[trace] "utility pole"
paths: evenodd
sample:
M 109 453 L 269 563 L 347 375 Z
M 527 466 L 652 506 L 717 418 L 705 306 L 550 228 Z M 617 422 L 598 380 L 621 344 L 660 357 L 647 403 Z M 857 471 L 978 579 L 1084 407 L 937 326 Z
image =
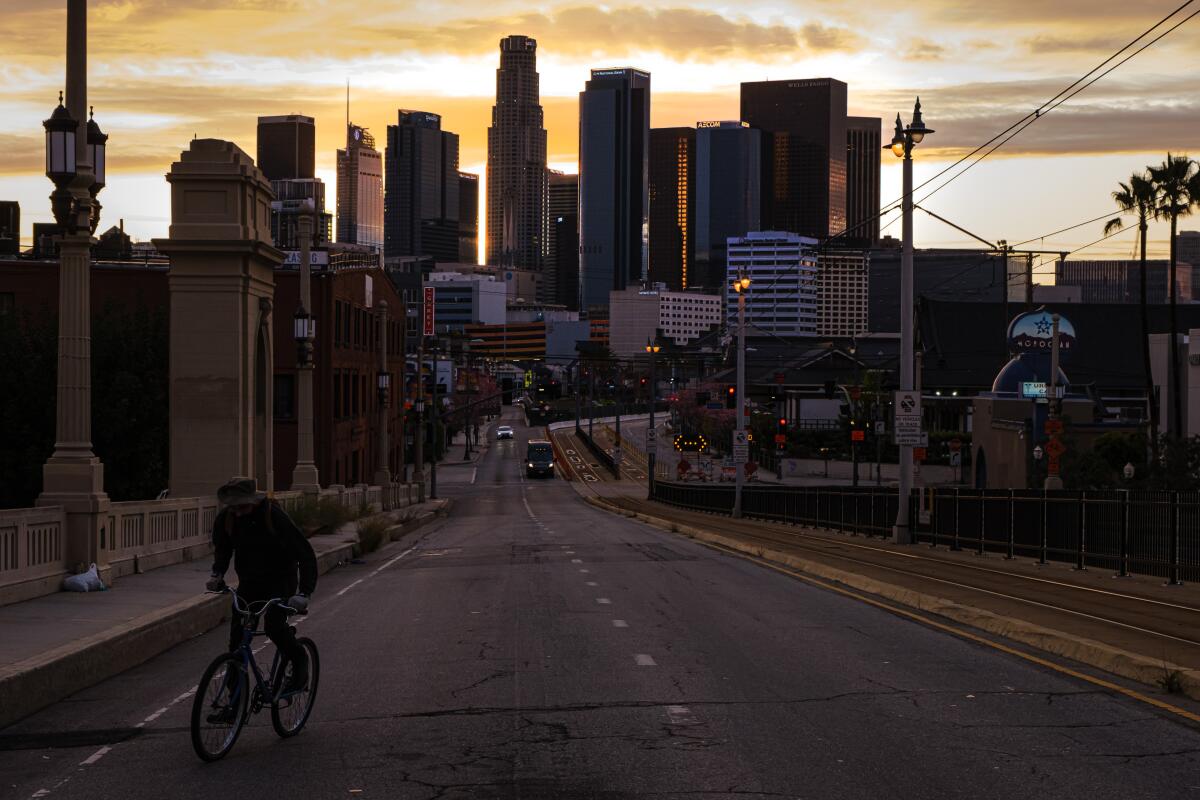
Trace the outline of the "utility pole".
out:
M 415 410 L 416 414 L 416 421 L 414 435 L 414 462 L 416 470 L 415 480 L 420 485 L 420 495 L 424 497 L 425 479 L 424 442 L 425 435 L 424 420 L 425 392 L 424 379 L 425 337 L 423 332 L 419 339 Z
M 315 327 L 312 323 L 311 274 L 312 207 L 310 201 L 304 200 L 297 219 L 300 250 L 299 279 L 300 306 L 295 315 L 295 333 L 299 354 L 297 369 L 297 400 L 298 410 L 297 459 L 292 478 L 292 489 L 309 493 L 317 493 L 320 489 L 318 472 L 315 462 L 313 403 L 313 335 Z
M 1063 484 L 1060 474 L 1060 464 L 1059 460 L 1061 455 L 1059 443 L 1060 429 L 1060 402 L 1058 398 L 1058 378 L 1060 354 L 1060 315 L 1055 312 L 1052 316 L 1052 334 L 1051 371 L 1048 394 L 1048 418 L 1052 421 L 1047 427 L 1050 431 L 1050 440 L 1047 445 L 1048 456 L 1047 473 L 1044 484 L 1045 490 L 1062 490 Z
M 733 285 L 738 297 L 738 352 L 736 376 L 736 406 L 735 443 L 745 442 L 745 305 L 746 293 L 751 283 L 749 277 L 739 277 Z M 745 463 L 740 463 L 739 450 L 735 446 L 734 451 L 735 485 L 735 492 L 732 518 L 742 518 L 742 497 L 745 475 Z
M 377 463 L 374 482 L 385 489 L 392 481 L 389 462 L 389 434 L 388 430 L 390 377 L 387 367 L 387 328 L 388 324 L 387 311 L 388 305 L 386 300 L 380 299 L 376 307 L 378 330 L 378 422 Z M 385 503 L 387 495 L 385 491 Z
M 1034 301 L 1033 266 L 1033 253 L 1026 253 L 1025 280 L 1025 311 L 1033 311 Z
M 433 372 L 431 376 L 433 384 L 431 401 L 432 405 L 430 416 L 431 441 L 430 464 L 430 499 L 437 499 L 437 483 L 436 472 L 438 457 L 437 447 L 439 430 L 441 419 L 441 405 L 438 398 L 437 374 L 439 350 L 439 342 L 435 339 L 433 349 Z

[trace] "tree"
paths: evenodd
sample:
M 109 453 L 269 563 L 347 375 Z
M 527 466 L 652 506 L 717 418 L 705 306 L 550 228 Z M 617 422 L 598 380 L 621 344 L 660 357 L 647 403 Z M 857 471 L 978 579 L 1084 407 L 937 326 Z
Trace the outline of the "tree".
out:
M 1192 206 L 1200 201 L 1200 180 L 1197 162 L 1185 156 L 1172 156 L 1169 152 L 1166 159 L 1159 167 L 1149 167 L 1150 181 L 1154 191 L 1155 203 L 1155 217 L 1170 219 L 1170 258 L 1169 281 L 1170 310 L 1169 314 L 1170 338 L 1170 361 L 1168 369 L 1172 426 L 1171 435 L 1177 438 L 1183 435 L 1183 421 L 1179 375 L 1179 355 L 1177 305 L 1177 246 L 1176 239 L 1178 218 L 1190 214 Z
M 1149 218 L 1154 215 L 1156 206 L 1154 188 L 1147 174 L 1134 173 L 1127 183 L 1119 183 L 1119 190 L 1113 192 L 1112 196 L 1122 213 L 1136 213 L 1138 220 L 1140 251 L 1139 296 L 1144 379 L 1149 410 L 1150 440 L 1154 455 L 1153 462 L 1158 462 L 1158 404 L 1155 397 L 1150 345 L 1149 340 L 1150 331 L 1148 308 L 1146 264 L 1147 260 L 1147 231 Z M 1113 233 L 1123 227 L 1125 221 L 1119 216 L 1107 222 L 1104 229 L 1106 235 Z

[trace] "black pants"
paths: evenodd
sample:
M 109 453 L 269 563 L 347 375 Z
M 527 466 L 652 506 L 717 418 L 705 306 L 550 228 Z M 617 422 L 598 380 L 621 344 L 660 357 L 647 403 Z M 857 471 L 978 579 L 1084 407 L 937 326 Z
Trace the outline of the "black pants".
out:
M 297 641 L 293 627 L 287 623 L 287 614 L 277 606 L 273 606 L 264 614 L 263 628 L 268 637 L 288 660 L 298 665 L 306 665 L 307 661 L 304 649 Z M 244 629 L 241 616 L 235 613 L 231 616 L 230 639 L 230 652 L 235 651 L 241 646 Z

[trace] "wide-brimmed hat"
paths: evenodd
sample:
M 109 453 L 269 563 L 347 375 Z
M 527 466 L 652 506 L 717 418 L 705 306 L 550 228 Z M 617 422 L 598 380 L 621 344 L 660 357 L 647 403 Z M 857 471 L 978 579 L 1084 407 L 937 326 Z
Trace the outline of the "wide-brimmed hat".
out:
M 266 493 L 257 491 L 255 478 L 247 477 L 233 477 L 226 484 L 219 488 L 217 494 L 218 500 L 222 507 L 240 506 L 257 504 L 266 497 Z

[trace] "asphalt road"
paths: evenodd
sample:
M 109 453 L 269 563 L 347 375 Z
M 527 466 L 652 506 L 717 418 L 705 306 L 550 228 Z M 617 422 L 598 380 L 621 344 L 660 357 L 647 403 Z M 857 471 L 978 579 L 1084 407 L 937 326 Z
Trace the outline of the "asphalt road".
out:
M 517 422 L 518 439 L 494 443 L 480 463 L 439 469 L 439 491 L 456 502 L 447 520 L 368 559 L 324 576 L 302 631 L 317 640 L 323 657 L 320 695 L 309 727 L 295 740 L 278 741 L 261 713 L 222 763 L 201 764 L 192 753 L 187 732 L 188 692 L 226 634 L 213 631 L 0 733 L 0 798 L 614 798 L 618 797 L 959 798 L 1200 798 L 1200 733 L 1150 707 L 724 554 L 589 507 L 561 480 L 528 481 L 522 470 L 526 430 Z

